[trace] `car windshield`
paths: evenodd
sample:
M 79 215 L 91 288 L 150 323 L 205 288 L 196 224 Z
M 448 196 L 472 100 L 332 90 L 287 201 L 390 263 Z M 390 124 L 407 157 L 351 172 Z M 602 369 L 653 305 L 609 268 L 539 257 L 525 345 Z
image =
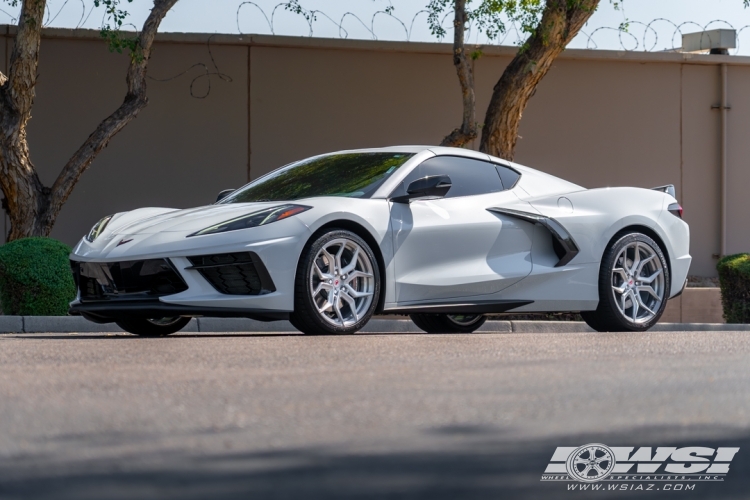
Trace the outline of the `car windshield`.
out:
M 386 179 L 409 159 L 414 154 L 398 153 L 372 152 L 374 153 L 349 153 L 325 155 L 300 161 L 279 169 L 239 189 L 219 202 L 223 203 L 240 203 L 270 201 L 283 201 L 322 196 L 333 196 L 363 198 L 369 198 Z

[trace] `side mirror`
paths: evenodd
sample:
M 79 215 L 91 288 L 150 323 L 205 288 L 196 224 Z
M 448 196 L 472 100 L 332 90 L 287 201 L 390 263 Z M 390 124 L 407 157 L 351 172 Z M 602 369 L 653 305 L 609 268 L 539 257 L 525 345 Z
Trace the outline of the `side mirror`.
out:
M 437 198 L 444 197 L 452 187 L 451 178 L 446 175 L 439 175 L 435 176 L 430 176 L 415 180 L 408 185 L 406 195 L 392 198 L 392 201 L 399 203 L 407 203 L 413 199 L 426 198 Z
M 218 202 L 225 198 L 230 194 L 236 190 L 234 189 L 225 189 L 227 190 L 222 190 L 218 195 L 216 199 L 216 202 Z

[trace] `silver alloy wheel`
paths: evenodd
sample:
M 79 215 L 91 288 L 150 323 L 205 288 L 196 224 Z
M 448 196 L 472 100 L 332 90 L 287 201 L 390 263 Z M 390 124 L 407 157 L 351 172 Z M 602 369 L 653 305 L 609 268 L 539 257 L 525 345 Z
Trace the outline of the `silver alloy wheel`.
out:
M 316 256 L 310 271 L 309 284 L 311 295 L 319 314 L 327 322 L 340 327 L 352 326 L 364 316 L 372 303 L 375 286 L 372 263 L 366 251 L 354 241 L 346 238 L 337 238 L 324 244 Z
M 655 250 L 650 245 L 640 241 L 634 241 L 623 248 L 618 254 L 614 261 L 612 272 L 612 289 L 617 307 L 622 316 L 629 322 L 635 324 L 643 324 L 652 320 L 656 315 L 661 307 L 665 297 L 666 289 L 664 271 L 662 262 Z
M 463 326 L 469 326 L 481 320 L 484 316 L 475 314 L 473 315 L 457 314 L 455 315 L 447 315 L 448 319 L 452 322 L 458 325 Z

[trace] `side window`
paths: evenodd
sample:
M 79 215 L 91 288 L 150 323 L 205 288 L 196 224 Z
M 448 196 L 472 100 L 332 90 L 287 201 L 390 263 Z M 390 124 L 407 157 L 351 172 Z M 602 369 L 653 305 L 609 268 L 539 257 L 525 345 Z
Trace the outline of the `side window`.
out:
M 520 177 L 519 173 L 505 166 L 500 165 L 496 165 L 496 167 L 498 174 L 502 180 L 503 186 L 506 190 L 513 188 L 516 183 Z
M 438 156 L 427 160 L 417 167 L 420 171 L 420 177 L 440 175 L 447 175 L 451 178 L 452 186 L 448 192 L 446 198 L 485 194 L 503 191 L 503 184 L 494 165 L 488 162 L 467 158 L 451 156 Z

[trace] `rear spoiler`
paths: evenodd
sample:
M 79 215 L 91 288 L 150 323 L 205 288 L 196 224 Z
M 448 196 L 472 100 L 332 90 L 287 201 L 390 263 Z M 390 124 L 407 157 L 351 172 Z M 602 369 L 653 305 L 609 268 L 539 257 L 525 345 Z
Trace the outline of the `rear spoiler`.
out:
M 676 195 L 675 186 L 672 184 L 667 184 L 669 185 L 665 185 L 652 188 L 651 189 L 656 191 L 660 191 L 670 195 L 671 196 L 676 199 Z

